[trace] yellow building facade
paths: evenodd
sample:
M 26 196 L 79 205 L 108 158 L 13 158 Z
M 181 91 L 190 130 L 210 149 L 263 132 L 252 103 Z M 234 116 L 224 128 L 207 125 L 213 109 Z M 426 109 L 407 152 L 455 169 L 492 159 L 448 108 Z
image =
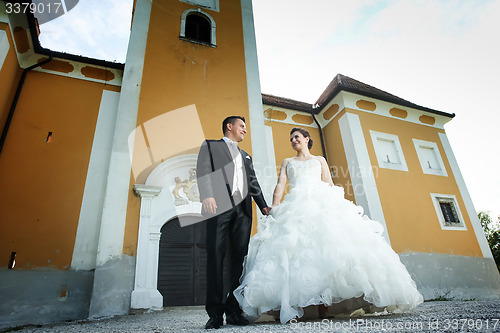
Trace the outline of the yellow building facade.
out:
M 270 203 L 280 161 L 294 154 L 288 142 L 291 127 L 306 127 L 314 140 L 313 154 L 326 156 L 336 184 L 345 188 L 346 198 L 363 207 L 367 215 L 386 226 L 385 238 L 399 255 L 427 300 L 441 296 L 464 299 L 500 296 L 500 278 L 443 127 L 455 115 L 422 107 L 340 74 L 336 76 L 314 105 L 290 99 L 261 94 L 251 2 L 244 0 L 136 0 L 126 63 L 122 65 L 44 49 L 39 45 L 36 21 L 31 15 L 9 13 L 0 1 L 0 124 L 3 129 L 0 152 L 0 251 L 2 258 L 0 296 L 0 327 L 44 323 L 67 319 L 96 318 L 128 313 L 132 309 L 160 309 L 164 306 L 204 304 L 204 225 L 191 223 L 200 211 L 194 175 L 198 148 L 205 138 L 216 139 L 222 136 L 221 121 L 229 115 L 244 115 L 249 132 L 240 147 L 251 154 L 266 198 Z M 259 219 L 264 218 L 255 212 L 254 233 Z

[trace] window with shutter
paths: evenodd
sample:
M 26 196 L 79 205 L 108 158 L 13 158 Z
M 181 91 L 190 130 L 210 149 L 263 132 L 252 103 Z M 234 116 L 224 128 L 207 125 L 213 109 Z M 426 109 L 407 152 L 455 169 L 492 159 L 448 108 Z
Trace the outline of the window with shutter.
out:
M 396 135 L 386 133 L 378 132 L 370 130 L 370 133 L 374 147 L 378 162 L 380 168 L 383 168 L 395 170 L 408 171 L 408 169 L 403 152 L 398 136 Z

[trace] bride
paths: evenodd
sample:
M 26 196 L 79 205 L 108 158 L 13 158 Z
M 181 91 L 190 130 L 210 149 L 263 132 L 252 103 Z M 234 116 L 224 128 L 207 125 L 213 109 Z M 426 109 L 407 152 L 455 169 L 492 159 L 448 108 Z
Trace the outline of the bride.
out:
M 343 187 L 334 186 L 326 160 L 309 152 L 313 141 L 307 131 L 301 128 L 294 128 L 290 135 L 291 146 L 297 153 L 295 157 L 285 159 L 281 165 L 277 184 L 273 196 L 273 207 L 268 217 L 259 224 L 257 233 L 251 238 L 240 285 L 234 292 L 246 318 L 254 322 L 263 313 L 279 309 L 281 324 L 305 314 L 303 308 L 312 305 L 324 305 L 320 308 L 344 305 L 356 300 L 383 310 L 400 312 L 411 309 L 423 302 L 422 296 L 417 290 L 415 284 L 399 258 L 382 236 L 383 226 L 363 215 L 363 209 L 344 198 Z M 280 205 L 280 202 L 288 179 L 291 188 Z

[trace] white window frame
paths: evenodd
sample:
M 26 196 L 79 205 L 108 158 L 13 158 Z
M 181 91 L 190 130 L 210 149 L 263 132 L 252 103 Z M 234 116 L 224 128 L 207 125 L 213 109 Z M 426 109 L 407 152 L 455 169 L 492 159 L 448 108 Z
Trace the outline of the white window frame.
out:
M 414 145 L 424 174 L 429 174 L 443 176 L 448 177 L 447 172 L 438 147 L 436 143 L 417 139 L 413 139 Z M 424 148 L 429 149 L 433 149 L 434 152 L 441 170 L 427 168 L 426 159 L 425 161 L 422 150 Z
M 431 197 L 440 225 L 442 230 L 459 230 L 466 231 L 467 229 L 466 225 L 455 195 L 431 193 Z M 460 225 L 452 226 L 446 225 L 445 219 L 440 206 L 440 202 L 447 202 L 451 203 L 454 207 L 456 211 L 458 217 L 460 221 Z
M 219 0 L 208 0 L 210 1 L 204 0 L 206 1 L 200 0 L 180 0 L 178 1 L 182 2 L 198 6 L 208 9 L 218 12 L 219 12 Z
M 398 136 L 396 135 L 369 130 L 379 166 L 381 168 L 404 171 L 408 171 L 408 169 L 400 142 Z M 379 141 L 386 141 L 394 143 L 400 162 L 399 164 L 391 163 L 387 163 L 384 159 L 385 155 L 383 154 L 382 149 L 378 144 Z
M 216 24 L 214 19 L 208 14 L 199 8 L 191 8 L 193 9 L 188 9 L 183 12 L 181 16 L 180 38 L 196 43 L 213 47 L 216 47 Z M 207 43 L 190 39 L 185 36 L 186 20 L 187 16 L 193 12 L 198 13 L 204 16 L 209 19 L 211 27 L 211 44 Z

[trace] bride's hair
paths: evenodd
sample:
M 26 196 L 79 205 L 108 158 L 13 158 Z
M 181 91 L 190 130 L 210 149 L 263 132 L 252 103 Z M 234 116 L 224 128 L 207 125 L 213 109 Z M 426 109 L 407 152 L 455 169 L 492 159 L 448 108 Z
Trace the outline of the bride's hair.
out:
M 309 138 L 308 145 L 308 149 L 311 149 L 313 145 L 313 140 L 310 136 L 309 132 L 306 130 L 305 129 L 296 127 L 291 130 L 290 135 L 297 131 L 301 133 L 304 137 L 308 137 Z

